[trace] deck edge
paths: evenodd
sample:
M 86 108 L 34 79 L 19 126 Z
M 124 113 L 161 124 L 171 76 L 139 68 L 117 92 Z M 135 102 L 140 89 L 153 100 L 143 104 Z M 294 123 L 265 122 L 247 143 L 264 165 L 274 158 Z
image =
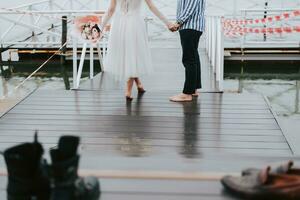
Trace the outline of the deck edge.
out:
M 263 96 L 263 97 L 271 112 L 274 117 L 275 120 L 278 125 L 279 128 L 282 133 L 284 138 L 285 138 L 286 142 L 287 143 L 290 150 L 293 156 L 295 155 L 295 148 L 293 144 L 288 136 L 282 127 L 283 127 L 277 114 L 274 110 L 272 106 L 269 101 L 268 97 L 264 95 Z
M 8 108 L 7 110 L 0 114 L 0 119 L 4 117 L 6 114 L 12 110 L 18 105 L 30 96 L 36 91 L 39 89 L 37 88 L 34 89 L 29 92 L 17 102 L 13 105 Z

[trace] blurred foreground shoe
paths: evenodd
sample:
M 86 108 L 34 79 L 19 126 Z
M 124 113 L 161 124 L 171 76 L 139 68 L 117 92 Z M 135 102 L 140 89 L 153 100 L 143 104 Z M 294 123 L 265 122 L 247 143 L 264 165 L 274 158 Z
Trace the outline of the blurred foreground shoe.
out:
M 71 136 L 62 136 L 59 141 L 58 148 L 50 150 L 50 154 L 52 162 L 51 168 L 52 186 L 51 200 L 98 200 L 100 195 L 100 185 L 98 179 L 94 177 L 90 177 L 82 178 L 78 176 L 79 155 L 77 154 L 77 150 L 79 143 L 79 138 Z
M 281 174 L 296 175 L 300 176 L 300 169 L 294 167 L 294 163 L 293 161 L 289 161 L 287 162 L 282 164 L 274 165 L 271 170 L 271 173 L 276 174 Z M 260 173 L 261 170 L 256 168 L 249 168 L 247 169 L 242 171 L 242 174 L 243 176 L 248 175 Z
M 252 173 L 249 175 L 245 175 L 240 177 L 226 176 L 220 181 L 226 189 L 233 194 L 244 198 L 256 200 L 262 199 L 265 200 L 300 200 L 300 177 L 296 175 L 276 174 L 271 173 L 271 168 L 269 167 L 263 170 L 258 173 Z
M 35 141 L 32 143 L 26 143 L 12 147 L 4 151 L 4 156 L 8 173 L 7 198 L 9 200 L 48 200 L 50 195 L 50 190 L 49 179 L 47 175 L 47 166 L 46 161 L 42 159 L 43 151 L 42 145 L 37 141 L 37 133 L 35 136 Z

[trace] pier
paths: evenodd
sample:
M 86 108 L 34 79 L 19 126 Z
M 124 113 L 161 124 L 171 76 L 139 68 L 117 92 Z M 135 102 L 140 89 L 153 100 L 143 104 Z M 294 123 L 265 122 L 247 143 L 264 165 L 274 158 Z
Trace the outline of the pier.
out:
M 238 199 L 226 193 L 220 183 L 221 177 L 227 174 L 238 175 L 242 169 L 250 167 L 263 167 L 268 164 L 292 159 L 300 161 L 295 155 L 296 147 L 282 127 L 279 119 L 265 96 L 241 93 L 224 92 L 224 38 L 220 16 L 207 16 L 207 32 L 202 39 L 200 48 L 203 88 L 199 97 L 188 103 L 176 103 L 168 101 L 169 97 L 181 91 L 184 78 L 184 69 L 181 63 L 181 48 L 155 46 L 151 49 L 155 72 L 147 77 L 141 77 L 147 93 L 140 95 L 135 92 L 133 102 L 126 102 L 124 95 L 124 83 L 115 82 L 114 78 L 104 72 L 93 73 L 102 67 L 101 62 L 106 50 L 105 42 L 92 46 L 70 39 L 62 56 L 63 62 L 73 62 L 73 84 L 71 81 L 71 90 L 54 90 L 38 89 L 32 91 L 22 99 L 10 104 L 9 109 L 0 111 L 0 151 L 19 143 L 32 141 L 35 129 L 39 131 L 39 140 L 43 143 L 45 150 L 45 157 L 49 159 L 48 149 L 56 145 L 59 137 L 63 135 L 75 135 L 81 137 L 80 154 L 80 175 L 95 175 L 100 179 L 102 192 L 101 200 L 138 200 L 142 199 L 173 200 L 191 200 L 195 199 L 220 200 L 234 200 Z M 60 47 L 61 36 L 49 30 L 45 32 L 57 39 L 43 44 L 35 41 L 17 42 L 8 41 L 2 44 L 19 46 L 28 45 L 27 49 L 50 50 L 49 46 Z M 4 160 L 0 158 L 0 198 L 4 200 L 7 176 Z M 93 11 L 30 11 L 54 16 L 81 13 L 96 13 Z M 89 69 L 89 79 L 82 79 L 82 69 Z M 40 3 L 49 3 L 52 1 L 41 1 Z
M 180 65 L 180 49 L 154 49 L 153 54 L 153 60 L 155 64 L 156 73 L 144 79 L 147 92 L 142 96 L 135 96 L 133 103 L 126 103 L 124 98 L 122 84 L 117 83 L 105 73 L 101 73 L 90 80 L 83 82 L 78 90 L 66 91 L 37 90 L 29 95 L 8 112 L 0 118 L 0 148 L 3 149 L 18 143 L 32 140 L 34 130 L 39 130 L 39 136 L 46 149 L 55 146 L 59 136 L 69 134 L 81 136 L 81 173 L 97 175 L 101 181 L 103 193 L 102 199 L 143 199 L 147 198 L 166 199 L 189 199 L 204 198 L 216 200 L 221 199 L 235 199 L 223 193 L 219 180 L 224 174 L 236 174 L 243 168 L 251 166 L 262 166 L 271 162 L 286 160 L 293 158 L 293 152 L 267 101 L 263 96 L 244 94 L 216 93 L 210 87 L 210 78 L 204 78 L 204 86 L 209 89 L 203 91 L 199 98 L 189 103 L 173 103 L 168 101 L 168 97 L 180 90 L 183 79 L 183 69 Z M 209 72 L 211 66 L 206 62 L 204 50 L 200 50 L 202 58 L 202 66 L 203 72 Z M 2 177 L 1 194 L 4 195 L 5 177 Z M 3 159 L 0 166 L 4 167 Z

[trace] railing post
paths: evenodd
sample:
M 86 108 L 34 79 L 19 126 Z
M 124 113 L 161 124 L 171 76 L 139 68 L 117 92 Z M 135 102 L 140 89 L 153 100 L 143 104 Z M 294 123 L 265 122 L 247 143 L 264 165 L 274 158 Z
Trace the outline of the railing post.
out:
M 97 45 L 97 50 L 99 61 L 100 67 L 100 71 L 103 72 L 104 71 L 103 62 L 103 58 L 101 52 L 101 50 L 100 41 Z
M 3 50 L 2 45 L 1 43 L 0 54 L 0 63 L 1 61 L 0 68 L 1 74 L 3 77 L 4 69 L 2 63 L 2 54 Z
M 32 32 L 32 40 L 34 43 L 35 39 L 35 29 L 33 27 L 34 23 L 35 25 L 34 17 L 32 14 L 30 17 L 30 22 L 32 26 L 32 30 L 31 28 Z M 29 6 L 29 11 L 30 11 L 34 10 L 32 9 L 32 5 Z
M 218 85 L 218 91 L 221 92 L 223 91 L 224 73 L 224 36 L 222 28 L 222 22 L 220 17 L 219 17 L 217 18 L 216 19 L 216 50 L 217 48 L 216 55 L 216 78 Z
M 66 90 L 68 90 L 70 89 L 70 85 L 69 81 L 68 72 L 66 66 L 66 59 L 67 43 L 67 16 L 63 16 L 62 19 L 62 47 L 62 54 L 60 59 L 61 61 L 61 71 L 65 85 Z
M 93 79 L 94 73 L 94 49 L 92 48 L 94 48 L 93 44 L 90 44 L 90 74 L 89 78 L 92 79 Z
M 77 81 L 76 83 L 77 77 L 77 41 L 75 37 L 72 38 L 73 44 L 73 88 L 76 88 L 77 86 Z
M 76 79 L 76 85 L 75 89 L 78 89 L 79 87 L 81 77 L 84 63 L 85 59 L 86 51 L 87 47 L 87 43 L 84 43 L 82 50 L 82 52 L 80 60 L 79 67 Z

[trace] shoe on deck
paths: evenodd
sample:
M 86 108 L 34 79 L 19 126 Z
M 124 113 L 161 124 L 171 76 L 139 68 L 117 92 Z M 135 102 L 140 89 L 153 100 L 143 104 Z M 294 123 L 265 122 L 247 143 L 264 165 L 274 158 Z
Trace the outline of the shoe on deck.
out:
M 283 174 L 296 175 L 300 176 L 300 169 L 294 167 L 294 163 L 293 161 L 289 161 L 282 164 L 276 165 L 273 168 L 272 166 L 271 173 L 274 174 Z M 261 170 L 257 168 L 249 168 L 242 171 L 242 176 L 254 174 L 256 174 L 260 173 Z
M 239 177 L 227 176 L 223 177 L 221 181 L 226 190 L 237 196 L 239 196 L 247 199 L 260 200 L 300 200 L 300 177 L 295 175 L 291 175 L 273 174 L 271 172 L 271 168 L 269 167 L 259 172 L 261 173 L 256 173 Z

